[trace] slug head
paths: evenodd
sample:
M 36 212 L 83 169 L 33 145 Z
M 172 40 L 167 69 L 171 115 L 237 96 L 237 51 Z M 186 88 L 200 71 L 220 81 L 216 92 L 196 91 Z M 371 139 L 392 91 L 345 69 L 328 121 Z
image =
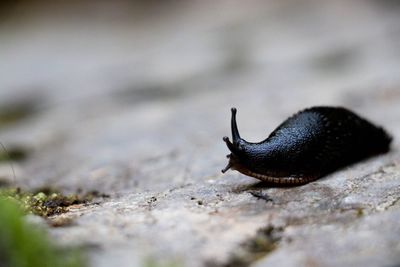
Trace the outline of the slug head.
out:
M 242 159 L 246 154 L 246 149 L 249 144 L 244 140 L 240 137 L 240 135 L 238 131 L 236 120 L 236 115 L 237 111 L 236 108 L 231 108 L 232 115 L 231 118 L 231 127 L 232 137 L 233 141 L 231 142 L 227 136 L 223 137 L 223 140 L 226 144 L 231 153 L 226 156 L 229 160 L 229 161 L 227 165 L 223 170 L 222 168 L 222 173 L 225 173 L 229 168 L 238 170 L 242 168 L 243 168 L 241 161 L 241 157 Z

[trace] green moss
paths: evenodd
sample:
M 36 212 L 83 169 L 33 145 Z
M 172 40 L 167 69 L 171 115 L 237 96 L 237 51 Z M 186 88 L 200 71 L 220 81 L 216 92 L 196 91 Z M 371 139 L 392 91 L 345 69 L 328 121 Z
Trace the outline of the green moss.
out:
M 265 257 L 269 253 L 276 249 L 279 242 L 281 238 L 282 228 L 275 228 L 271 226 L 266 227 L 258 230 L 256 235 L 252 238 L 243 243 L 231 256 L 229 260 L 221 266 L 228 267 L 243 267 L 250 266 L 254 262 L 259 259 Z
M 358 208 L 356 211 L 356 216 L 359 218 L 363 216 L 364 214 L 364 212 L 362 208 Z
M 16 123 L 30 117 L 35 114 L 37 110 L 35 101 L 33 100 L 22 100 L 20 101 L 19 101 L 0 106 L 0 128 L 6 126 Z
M 75 250 L 64 250 L 57 248 L 49 240 L 44 230 L 29 224 L 23 218 L 23 213 L 15 202 L 5 198 L 0 198 L 0 266 L 21 267 L 35 267 L 39 266 L 48 267 L 79 267 L 83 266 L 83 257 Z
M 147 258 L 143 265 L 145 267 L 181 267 L 183 266 L 182 263 L 177 260 L 158 260 L 150 258 Z
M 73 195 L 65 196 L 59 193 L 50 191 L 34 193 L 28 192 L 24 192 L 19 189 L 5 189 L 0 192 L 0 197 L 8 199 L 13 200 L 18 203 L 21 208 L 25 213 L 29 213 L 41 216 L 46 217 L 67 212 L 71 205 L 86 203 L 93 198 L 90 194 L 82 197 L 77 195 Z
M 7 152 L 2 146 L 0 149 L 0 162 L 5 161 L 19 161 L 24 160 L 26 159 L 28 155 L 28 151 L 27 150 L 23 148 L 18 146 L 13 146 L 15 147 L 11 147 L 7 148 Z

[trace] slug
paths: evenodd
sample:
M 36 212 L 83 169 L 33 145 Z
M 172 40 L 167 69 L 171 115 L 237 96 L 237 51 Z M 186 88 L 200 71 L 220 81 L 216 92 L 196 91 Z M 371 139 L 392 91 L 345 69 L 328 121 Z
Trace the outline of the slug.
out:
M 248 142 L 240 137 L 236 121 L 236 108 L 231 109 L 232 114 L 231 119 L 232 143 L 226 135 L 223 139 L 231 153 L 227 156 L 230 163 L 221 171 L 225 173 L 228 169 L 236 170 L 243 174 L 274 184 L 291 185 L 300 185 L 313 181 L 338 169 L 371 156 L 387 152 L 392 139 L 383 128 L 377 126 L 362 118 L 351 111 L 342 107 L 321 107 L 312 107 L 299 112 L 290 117 L 278 126 L 264 141 L 257 143 Z

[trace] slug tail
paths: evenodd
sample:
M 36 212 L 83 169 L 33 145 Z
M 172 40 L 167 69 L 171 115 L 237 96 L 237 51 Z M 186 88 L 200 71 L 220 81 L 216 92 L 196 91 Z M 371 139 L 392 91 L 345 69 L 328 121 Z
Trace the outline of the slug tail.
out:
M 231 129 L 232 133 L 233 143 L 235 143 L 239 141 L 241 137 L 240 136 L 237 125 L 236 118 L 237 109 L 233 107 L 234 108 L 231 108 L 232 115 L 231 120 Z

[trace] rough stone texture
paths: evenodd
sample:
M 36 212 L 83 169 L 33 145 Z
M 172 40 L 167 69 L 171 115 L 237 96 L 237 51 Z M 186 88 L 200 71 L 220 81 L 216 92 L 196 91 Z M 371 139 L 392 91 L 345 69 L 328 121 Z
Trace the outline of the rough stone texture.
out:
M 87 1 L 76 13 L 76 5 L 49 5 L 45 8 L 35 8 L 34 4 L 13 7 L 7 16 L 3 14 L 0 26 L 0 107 L 31 107 L 24 118 L 0 127 L 0 140 L 10 149 L 17 146 L 27 150 L 28 160 L 15 164 L 18 185 L 27 188 L 53 187 L 68 192 L 97 191 L 111 196 L 89 206 L 77 206 L 64 216 L 75 218 L 74 225 L 50 229 L 52 234 L 60 243 L 82 245 L 89 252 L 91 266 L 139 266 L 155 260 L 159 265 L 205 266 L 244 265 L 265 266 L 396 266 L 400 264 L 400 154 L 398 150 L 400 134 L 400 8 L 392 1 L 280 1 L 262 2 L 172 3 L 154 6 L 122 1 L 98 3 L 95 7 Z M 232 171 L 222 176 L 219 170 L 226 164 L 227 149 L 220 137 L 229 134 L 230 106 L 238 107 L 238 122 L 242 136 L 251 141 L 262 140 L 285 118 L 304 107 L 329 104 L 345 106 L 384 126 L 394 137 L 393 149 L 390 153 L 353 165 L 305 186 L 290 188 L 272 188 Z M 275 236 L 266 247 L 249 248 L 246 243 L 257 243 L 258 229 L 273 228 Z M 12 181 L 13 177 L 8 165 L 3 164 L 0 169 L 2 179 Z

